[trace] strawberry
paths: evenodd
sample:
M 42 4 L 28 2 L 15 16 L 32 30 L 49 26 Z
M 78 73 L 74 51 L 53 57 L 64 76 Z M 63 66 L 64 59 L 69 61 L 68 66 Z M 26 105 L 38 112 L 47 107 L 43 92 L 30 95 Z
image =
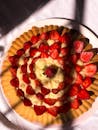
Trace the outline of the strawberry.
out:
M 46 53 L 42 52 L 40 57 L 43 58 L 48 58 L 50 56 Z
M 10 71 L 12 75 L 12 76 L 16 77 L 17 67 L 13 67 L 13 65 L 10 69 Z
M 24 97 L 24 93 L 21 89 L 17 89 L 17 96 Z
M 74 100 L 70 102 L 70 107 L 74 109 L 78 109 L 80 105 L 80 102 L 77 98 L 75 99 Z
M 21 69 L 22 73 L 27 73 L 27 64 L 23 64 L 22 66 L 21 64 Z
M 45 43 L 41 43 L 39 47 L 39 51 L 44 52 L 48 52 L 49 48 L 49 46 L 44 44 Z
M 27 74 L 23 74 L 22 78 L 25 83 L 29 84 L 30 82 L 29 78 Z
M 76 65 L 75 68 L 76 72 L 80 72 L 82 69 L 82 67 L 78 65 Z
M 26 88 L 26 93 L 30 95 L 34 95 L 35 93 L 35 92 L 31 85 L 28 85 Z
M 44 99 L 44 95 L 39 92 L 39 93 L 36 94 L 36 95 L 39 100 L 43 100 Z
M 29 73 L 30 78 L 34 80 L 35 78 L 36 80 L 36 76 L 34 72 L 30 72 L 32 73 Z
M 58 88 L 58 90 L 61 90 L 65 88 L 65 83 L 64 82 L 60 82 Z
M 56 117 L 58 113 L 59 108 L 55 106 L 53 107 L 47 108 L 47 112 L 53 116 L 55 116 Z
M 90 97 L 90 96 L 87 90 L 83 89 L 81 89 L 78 94 L 78 96 L 77 94 L 78 99 L 84 100 L 85 99 L 89 99 Z
M 65 61 L 64 63 L 64 58 L 62 57 L 58 57 L 57 60 L 59 64 L 64 65 Z
M 46 68 L 44 73 L 47 77 L 51 78 L 56 74 L 57 70 L 58 69 L 53 66 L 50 66 Z
M 69 96 L 73 96 L 77 95 L 80 89 L 80 86 L 77 84 L 73 84 L 70 89 L 69 92 Z
M 82 52 L 80 55 L 80 60 L 86 63 L 90 61 L 92 58 L 94 54 L 93 52 Z
M 34 73 L 33 68 L 34 68 L 34 64 L 31 63 L 29 66 L 30 71 Z
M 39 39 L 38 36 L 32 36 L 31 39 L 32 44 L 36 44 L 37 43 Z
M 56 59 L 58 58 L 59 54 L 58 50 L 56 49 L 54 49 L 54 50 L 50 52 L 50 54 L 51 58 Z
M 70 57 L 70 61 L 74 64 L 76 64 L 78 59 L 78 55 L 76 54 L 72 54 Z
M 17 66 L 18 65 L 18 61 L 19 59 L 17 55 L 13 55 L 15 56 L 11 56 L 10 55 L 9 60 L 12 65 L 13 66 Z
M 37 79 L 34 80 L 37 87 L 42 87 L 42 83 Z
M 50 93 L 50 90 L 44 87 L 41 87 L 41 91 L 43 95 L 46 95 Z
M 83 80 L 83 77 L 78 73 L 77 72 L 76 79 L 75 83 L 80 84 L 82 84 Z
M 39 38 L 42 40 L 47 40 L 48 39 L 48 35 L 47 32 L 44 32 L 40 34 Z
M 59 40 L 60 35 L 59 34 L 56 30 L 54 30 L 50 32 L 50 39 L 55 40 Z
M 33 57 L 38 51 L 38 49 L 36 48 L 30 48 L 30 57 Z
M 21 56 L 25 53 L 24 49 L 20 49 L 16 52 L 19 57 Z
M 14 77 L 10 82 L 12 86 L 17 87 L 19 87 L 19 81 L 17 77 Z
M 92 81 L 90 77 L 86 77 L 83 81 L 82 86 L 85 88 L 89 87 L 92 83 Z
M 59 89 L 52 89 L 52 91 L 55 95 L 56 94 L 59 92 Z
M 84 65 L 83 71 L 85 75 L 85 76 L 92 77 L 96 74 L 97 70 L 97 66 L 94 64 L 89 64 L 85 66 Z
M 42 115 L 45 111 L 46 113 L 46 108 L 47 107 L 43 106 L 34 105 L 34 110 L 37 116 L 38 115 Z
M 25 98 L 23 100 L 24 105 L 27 106 L 32 106 L 32 103 L 29 99 Z
M 64 56 L 68 55 L 69 49 L 68 47 L 63 47 L 65 48 L 61 48 L 60 54 L 61 52 L 62 56 Z
M 40 57 L 41 56 L 37 57 L 34 57 L 31 64 L 35 64 L 35 63 Z
M 29 48 L 31 47 L 32 43 L 29 41 L 24 43 L 24 48 L 23 46 L 24 50 L 30 49 Z
M 64 43 L 69 44 L 71 39 L 70 39 L 69 35 L 65 34 L 65 35 L 59 37 L 59 41 L 62 43 Z
M 47 103 L 49 105 L 54 105 L 57 100 L 56 99 L 46 98 L 45 97 L 44 102 Z
M 50 52 L 54 50 L 55 49 L 57 49 L 59 52 L 61 44 L 58 42 L 54 42 L 49 48 L 49 50 Z
M 75 42 L 74 40 L 73 46 L 76 53 L 80 53 L 83 49 L 84 45 L 84 42 L 80 41 L 81 40 L 76 40 Z
M 29 57 L 24 57 L 24 64 L 28 64 L 27 63 L 29 59 Z

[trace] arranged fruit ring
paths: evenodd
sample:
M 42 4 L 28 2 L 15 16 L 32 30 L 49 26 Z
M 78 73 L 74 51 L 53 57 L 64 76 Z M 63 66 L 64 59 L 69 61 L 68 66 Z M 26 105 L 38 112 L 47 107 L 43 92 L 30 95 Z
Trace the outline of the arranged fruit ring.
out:
M 26 33 L 25 33 L 15 40 L 9 50 L 6 58 L 3 64 L 2 84 L 4 92 L 9 102 L 16 112 L 19 113 L 23 117 L 30 121 L 36 121 L 46 125 L 47 124 L 52 122 L 57 123 L 62 123 L 62 116 L 65 121 L 70 118 L 74 118 L 80 115 L 89 109 L 98 94 L 96 91 L 97 87 L 96 85 L 97 83 L 98 68 L 97 65 L 98 60 L 97 49 L 92 48 L 91 44 L 90 44 L 88 39 L 77 31 L 72 29 L 50 25 L 45 27 L 41 28 L 34 27 Z

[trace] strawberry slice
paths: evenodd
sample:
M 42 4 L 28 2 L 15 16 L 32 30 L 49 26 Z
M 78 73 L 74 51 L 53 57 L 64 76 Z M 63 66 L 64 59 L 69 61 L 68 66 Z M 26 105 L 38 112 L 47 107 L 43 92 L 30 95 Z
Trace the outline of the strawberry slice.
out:
M 84 42 L 80 41 L 81 40 L 76 40 L 75 42 L 74 40 L 73 46 L 76 53 L 80 53 L 83 49 L 84 45 Z
M 19 57 L 21 56 L 25 53 L 24 49 L 20 49 L 16 52 Z
M 77 73 L 75 83 L 78 84 L 82 84 L 83 80 L 82 74 L 81 76 L 79 73 Z
M 12 65 L 13 66 L 17 66 L 18 62 L 19 59 L 17 55 L 13 55 L 15 56 L 11 56 L 10 55 L 9 60 Z
M 49 105 L 54 105 L 57 100 L 57 99 L 45 98 L 44 101 L 46 103 Z
M 38 36 L 32 36 L 31 39 L 32 44 L 36 44 L 38 42 L 39 38 Z
M 43 106 L 34 105 L 34 110 L 37 116 L 38 115 L 42 115 L 45 111 L 46 113 L 46 108 L 47 107 Z
M 32 103 L 29 99 L 25 98 L 23 100 L 24 105 L 27 106 L 32 106 Z
M 34 80 L 37 87 L 42 87 L 42 83 L 37 79 Z
M 69 92 L 69 96 L 73 96 L 77 95 L 80 89 L 80 86 L 77 84 L 73 84 L 70 89 Z
M 34 72 L 30 72 L 32 73 L 29 73 L 30 78 L 34 80 L 35 78 L 36 80 L 36 76 Z
M 17 96 L 24 97 L 24 92 L 20 89 L 18 89 L 17 92 Z
M 21 66 L 21 69 L 22 73 L 27 73 L 27 64 L 25 64 Z
M 92 77 L 96 74 L 97 70 L 97 66 L 94 64 L 89 64 L 85 66 L 83 70 L 83 73 L 86 75 L 84 76 L 91 77 Z
M 76 64 L 78 59 L 78 55 L 76 54 L 74 54 L 70 56 L 70 61 L 74 64 Z
M 65 61 L 63 57 L 58 57 L 57 60 L 59 64 L 64 65 L 65 62 L 63 61 Z
M 64 43 L 69 44 L 71 40 L 69 36 L 70 35 L 65 34 L 65 35 L 59 37 L 59 41 L 62 43 Z
M 36 48 L 30 48 L 30 57 L 33 57 L 38 51 L 38 49 Z
M 39 51 L 44 52 L 48 52 L 49 48 L 49 46 L 44 44 L 45 43 L 41 43 L 39 47 Z
M 31 47 L 32 43 L 29 41 L 27 42 L 25 42 L 23 47 L 25 51 Z
M 62 56 L 64 56 L 68 55 L 69 49 L 68 47 L 63 47 L 65 48 L 61 48 L 60 54 L 61 52 Z
M 42 40 L 47 40 L 48 39 L 48 35 L 47 32 L 42 32 L 44 33 L 40 34 L 39 38 Z
M 65 82 L 60 82 L 58 88 L 58 90 L 61 90 L 65 88 Z
M 19 81 L 17 77 L 15 77 L 11 80 L 10 81 L 11 85 L 15 87 L 19 87 Z
M 93 52 L 82 52 L 80 55 L 80 60 L 86 63 L 90 61 L 92 58 L 94 54 Z
M 39 100 L 43 100 L 44 99 L 44 95 L 39 92 L 39 93 L 36 94 L 36 95 Z
M 82 69 L 82 67 L 78 65 L 76 65 L 75 68 L 76 72 L 80 72 Z
M 43 95 L 46 95 L 50 93 L 50 90 L 44 87 L 41 87 L 41 91 Z
M 90 77 L 86 77 L 83 81 L 82 86 L 85 88 L 89 87 L 92 83 L 92 81 Z
M 46 53 L 42 52 L 40 56 L 42 58 L 48 58 L 50 56 Z
M 90 97 L 90 95 L 87 90 L 83 89 L 81 89 L 78 94 L 78 96 L 77 94 L 78 99 L 84 100 L 85 99 L 89 99 Z
M 22 78 L 25 83 L 29 84 L 30 82 L 29 78 L 27 74 L 23 74 Z
M 61 44 L 58 42 L 56 42 L 52 44 L 49 48 L 49 50 L 50 52 L 54 50 L 55 49 L 57 49 L 59 52 Z
M 10 71 L 12 75 L 12 76 L 16 77 L 17 67 L 13 67 L 13 65 L 10 69 Z
M 24 64 L 28 64 L 27 63 L 29 59 L 29 57 L 24 57 Z
M 35 93 L 35 92 L 31 85 L 28 85 L 26 88 L 26 93 L 30 95 L 34 95 Z
M 58 50 L 56 49 L 54 49 L 54 50 L 50 52 L 50 54 L 51 58 L 56 59 L 58 58 L 59 54 Z
M 70 102 L 70 107 L 74 109 L 78 109 L 80 105 L 80 103 L 79 99 L 75 98 L 77 99 L 74 99 L 74 100 Z
M 59 92 L 59 89 L 52 89 L 52 91 L 55 95 L 56 94 Z
M 30 71 L 33 73 L 34 73 L 33 67 L 34 69 L 34 64 L 31 63 L 29 66 Z
M 53 116 L 55 116 L 56 117 L 58 113 L 59 109 L 59 108 L 55 106 L 53 107 L 47 108 L 47 112 Z
M 50 39 L 55 40 L 59 40 L 60 35 L 59 34 L 56 30 L 54 30 L 50 32 Z

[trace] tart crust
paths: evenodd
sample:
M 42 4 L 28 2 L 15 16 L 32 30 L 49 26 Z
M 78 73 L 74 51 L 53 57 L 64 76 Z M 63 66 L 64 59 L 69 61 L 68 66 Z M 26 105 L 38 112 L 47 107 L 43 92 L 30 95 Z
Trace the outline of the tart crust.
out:
M 71 109 L 64 115 L 65 114 L 60 114 L 56 117 L 54 117 L 48 113 L 46 112 L 43 114 L 39 116 L 36 115 L 32 107 L 28 107 L 23 104 L 18 96 L 17 96 L 15 88 L 11 86 L 10 81 L 12 77 L 9 69 L 11 64 L 10 63 L 8 59 L 9 56 L 13 56 L 16 52 L 18 50 L 22 48 L 24 43 L 30 40 L 30 38 L 34 35 L 41 34 L 43 32 L 47 32 L 53 30 L 59 29 L 59 27 L 55 25 L 51 25 L 49 26 L 42 27 L 40 28 L 36 27 L 32 27 L 32 29 L 27 32 L 24 33 L 19 37 L 13 41 L 11 46 L 3 63 L 2 70 L 2 74 L 1 81 L 3 90 L 6 97 L 8 101 L 8 102 L 12 108 L 14 110 L 21 116 L 27 120 L 31 122 L 37 122 L 42 124 L 46 126 L 46 125 L 53 124 L 62 124 L 70 119 L 74 119 L 78 117 L 88 110 L 92 105 L 92 104 L 97 96 L 98 96 L 98 86 L 97 88 L 98 82 L 98 72 L 95 76 L 94 75 L 95 79 L 92 85 L 88 88 L 89 91 L 93 91 L 95 93 L 89 98 L 91 99 L 82 101 L 82 105 L 77 109 L 75 110 Z M 91 62 L 98 62 L 98 55 L 95 55 L 92 60 Z M 87 50 L 91 48 L 91 44 L 87 43 L 89 44 L 85 47 L 85 50 Z M 64 31 L 69 31 L 65 28 L 64 27 L 62 33 L 63 35 Z

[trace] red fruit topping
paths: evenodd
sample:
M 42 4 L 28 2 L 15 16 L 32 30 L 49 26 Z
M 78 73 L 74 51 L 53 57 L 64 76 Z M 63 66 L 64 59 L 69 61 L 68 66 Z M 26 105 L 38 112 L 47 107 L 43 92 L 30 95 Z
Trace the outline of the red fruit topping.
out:
M 61 90 L 65 88 L 65 84 L 66 83 L 62 82 L 60 84 L 59 82 L 58 90 Z
M 48 52 L 49 48 L 49 46 L 44 44 L 45 43 L 41 43 L 39 47 L 39 51 L 44 52 Z
M 83 80 L 82 76 L 78 73 L 77 74 L 75 83 L 80 84 L 82 84 Z
M 44 99 L 44 95 L 40 93 L 37 93 L 36 95 L 38 99 L 43 100 Z
M 83 71 L 85 75 L 85 76 L 92 77 L 96 74 L 97 68 L 98 67 L 94 64 L 89 64 L 85 66 L 83 70 Z
M 41 56 L 37 57 L 33 58 L 33 59 L 31 64 L 35 64 L 35 63 L 40 57 Z
M 12 75 L 12 76 L 16 77 L 17 67 L 12 67 L 11 66 L 10 71 Z
M 30 49 L 29 48 L 31 47 L 32 43 L 29 41 L 24 43 L 24 48 L 23 46 L 24 50 Z
M 44 87 L 41 87 L 41 91 L 43 95 L 46 95 L 50 93 L 50 90 Z
M 24 92 L 20 89 L 17 90 L 17 95 L 23 97 L 24 97 Z
M 42 40 L 47 40 L 48 38 L 48 34 L 46 32 L 42 32 L 44 33 L 40 34 L 39 38 Z
M 34 69 L 34 64 L 31 63 L 29 66 L 30 71 L 34 73 L 33 67 Z
M 58 58 L 59 54 L 58 50 L 56 49 L 54 49 L 54 50 L 50 52 L 50 54 L 51 58 L 56 59 Z
M 82 52 L 80 55 L 80 60 L 86 63 L 90 61 L 92 58 L 94 54 L 93 52 Z
M 64 56 L 68 55 L 69 49 L 68 47 L 63 47 L 65 48 L 61 48 L 60 54 L 61 52 L 62 56 Z
M 80 89 L 80 86 L 77 84 L 73 84 L 75 85 L 72 85 L 69 91 L 69 96 L 73 96 L 77 95 Z
M 42 52 L 41 54 L 41 58 L 48 58 L 50 56 L 46 53 Z
M 24 105 L 27 106 L 32 106 L 32 103 L 29 99 L 25 98 L 23 100 Z
M 51 78 L 56 74 L 57 70 L 57 68 L 53 66 L 50 66 L 46 68 L 44 73 L 47 77 Z
M 60 57 L 57 58 L 59 64 L 64 65 L 65 61 L 64 63 L 64 58 Z
M 15 56 L 11 56 L 10 55 L 9 60 L 12 65 L 13 66 L 17 66 L 18 62 L 19 59 L 17 55 L 13 55 Z
M 14 78 L 10 81 L 11 85 L 15 87 L 19 87 L 19 81 L 17 77 Z
M 31 40 L 32 44 L 36 44 L 37 43 L 39 39 L 38 36 L 32 36 Z
M 73 64 L 76 64 L 78 59 L 78 55 L 74 54 L 72 55 L 71 55 L 70 59 Z
M 46 113 L 46 107 L 44 106 L 40 106 L 34 105 L 34 110 L 37 115 L 42 115 L 45 111 Z
M 24 57 L 24 64 L 26 64 L 28 62 L 29 58 L 30 57 Z
M 21 56 L 25 53 L 24 49 L 21 49 L 17 51 L 17 55 L 20 57 Z
M 22 73 L 27 73 L 27 64 L 25 64 L 21 66 L 21 69 Z
M 55 116 L 56 117 L 58 113 L 59 109 L 59 108 L 55 106 L 53 107 L 47 108 L 47 112 L 53 116 Z
M 28 84 L 30 83 L 30 82 L 29 78 L 27 74 L 23 74 L 23 81 Z
M 54 105 L 57 100 L 57 99 L 45 98 L 44 101 L 46 103 L 49 105 Z
M 35 93 L 35 92 L 31 85 L 28 85 L 26 89 L 26 93 L 30 95 L 34 95 Z
M 30 57 L 32 57 L 38 52 L 37 48 L 30 48 Z
M 59 52 L 61 44 L 58 42 L 56 42 L 50 46 L 49 49 L 50 52 L 54 50 L 55 49 L 57 49 Z
M 34 72 L 33 72 L 29 74 L 30 78 L 34 80 L 35 78 L 36 80 L 36 76 Z
M 76 72 L 80 72 L 82 69 L 82 67 L 78 65 L 76 65 L 75 68 Z
M 71 40 L 69 36 L 66 34 L 64 35 L 59 37 L 59 41 L 62 43 L 66 43 L 66 44 L 70 43 L 70 39 Z
M 86 77 L 83 81 L 82 86 L 85 88 L 89 87 L 92 83 L 92 81 L 90 77 Z
M 57 40 L 59 40 L 60 35 L 59 34 L 56 30 L 54 30 L 50 32 L 50 39 Z
M 83 89 L 81 89 L 78 94 L 78 98 L 82 100 L 85 99 L 89 99 L 90 97 L 90 96 L 87 90 Z
M 52 91 L 55 95 L 56 94 L 59 92 L 59 89 L 52 89 Z
M 79 108 L 80 104 L 80 102 L 77 98 L 73 100 L 73 102 L 72 100 L 70 104 L 71 108 L 75 109 Z
M 85 43 L 79 40 L 76 41 L 75 40 L 73 44 L 74 48 L 74 49 L 76 53 L 79 53 L 83 50 L 84 44 Z
M 37 87 L 42 87 L 42 83 L 37 79 L 34 80 Z

